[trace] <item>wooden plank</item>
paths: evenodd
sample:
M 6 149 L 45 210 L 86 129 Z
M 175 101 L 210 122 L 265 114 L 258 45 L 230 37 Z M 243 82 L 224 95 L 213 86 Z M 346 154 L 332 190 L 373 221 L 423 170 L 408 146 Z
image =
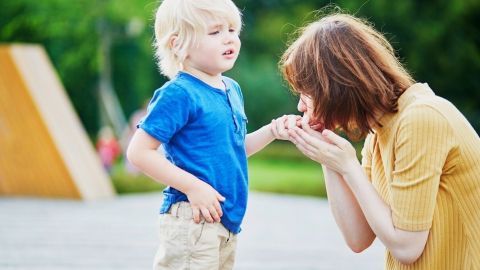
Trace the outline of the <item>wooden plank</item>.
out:
M 46 54 L 42 47 L 29 45 L 13 45 L 11 46 L 0 46 L 0 194 L 11 195 L 20 195 L 82 199 L 91 199 L 112 197 L 114 193 L 110 180 L 104 171 L 96 154 Z

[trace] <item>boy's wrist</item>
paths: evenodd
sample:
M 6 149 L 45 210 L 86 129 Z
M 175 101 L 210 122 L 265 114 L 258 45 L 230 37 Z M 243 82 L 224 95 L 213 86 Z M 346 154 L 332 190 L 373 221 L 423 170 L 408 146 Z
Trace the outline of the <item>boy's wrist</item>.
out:
M 182 187 L 178 188 L 182 193 L 187 194 L 191 193 L 192 191 L 196 189 L 197 183 L 197 181 L 201 181 L 193 176 L 192 178 L 187 180 L 186 183 L 183 184 Z
M 268 135 L 270 140 L 272 141 L 278 139 L 276 135 L 274 129 L 273 131 L 274 125 L 271 123 L 268 124 L 263 127 L 264 128 L 268 130 L 266 131 Z

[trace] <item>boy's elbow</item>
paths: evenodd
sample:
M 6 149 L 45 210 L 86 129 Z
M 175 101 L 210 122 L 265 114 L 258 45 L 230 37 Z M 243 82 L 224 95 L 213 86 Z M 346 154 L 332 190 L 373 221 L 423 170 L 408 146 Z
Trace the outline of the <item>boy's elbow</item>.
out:
M 130 144 L 127 149 L 126 153 L 126 157 L 129 162 L 134 165 L 137 166 L 137 152 L 135 148 Z

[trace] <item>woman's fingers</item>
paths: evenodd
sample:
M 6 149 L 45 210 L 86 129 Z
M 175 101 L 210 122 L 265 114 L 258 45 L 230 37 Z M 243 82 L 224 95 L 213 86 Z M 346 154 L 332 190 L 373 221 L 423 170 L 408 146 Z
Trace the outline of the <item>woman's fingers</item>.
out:
M 305 144 L 300 143 L 296 143 L 295 146 L 306 156 L 312 159 L 314 159 L 315 155 L 314 152 L 310 151 L 305 145 Z
M 307 142 L 306 141 L 301 135 L 300 137 L 297 133 L 296 137 L 295 135 L 293 136 L 293 140 L 294 144 L 299 145 L 303 146 L 302 147 L 310 152 L 315 153 L 317 150 L 317 148 Z M 288 133 L 290 134 L 295 134 L 297 132 L 293 130 Z
M 325 129 L 326 130 L 322 131 L 322 135 L 331 142 L 339 147 L 340 149 L 345 150 L 349 147 L 351 146 L 350 142 L 342 137 L 333 132 L 333 131 Z
M 298 128 L 295 128 L 294 130 L 296 135 L 302 138 L 307 144 L 311 145 L 316 148 L 320 148 L 325 147 L 325 143 L 321 140 L 311 135 L 302 129 Z

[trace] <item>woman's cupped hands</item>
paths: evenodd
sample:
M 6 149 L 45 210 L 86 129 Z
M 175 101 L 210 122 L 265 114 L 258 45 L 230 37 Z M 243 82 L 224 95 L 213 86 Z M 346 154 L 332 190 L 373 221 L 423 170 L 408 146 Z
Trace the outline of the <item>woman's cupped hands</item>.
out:
M 309 116 L 289 115 L 285 115 L 276 119 L 272 120 L 272 133 L 276 139 L 291 141 L 304 155 L 317 162 L 343 175 L 349 171 L 350 165 L 356 166 L 358 162 L 355 149 L 350 142 L 329 129 L 322 129 L 322 124 L 311 124 Z

